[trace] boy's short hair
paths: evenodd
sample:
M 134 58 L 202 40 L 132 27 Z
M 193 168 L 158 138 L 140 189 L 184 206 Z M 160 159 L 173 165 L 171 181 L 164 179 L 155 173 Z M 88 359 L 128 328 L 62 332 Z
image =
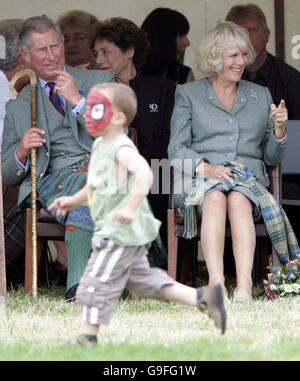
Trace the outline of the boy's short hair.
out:
M 133 90 L 128 86 L 124 84 L 118 83 L 105 83 L 101 84 L 96 84 L 90 91 L 97 91 L 101 92 L 103 90 L 108 90 L 111 96 L 111 101 L 114 107 L 125 114 L 127 122 L 126 127 L 130 126 L 137 112 L 137 99 L 135 94 Z

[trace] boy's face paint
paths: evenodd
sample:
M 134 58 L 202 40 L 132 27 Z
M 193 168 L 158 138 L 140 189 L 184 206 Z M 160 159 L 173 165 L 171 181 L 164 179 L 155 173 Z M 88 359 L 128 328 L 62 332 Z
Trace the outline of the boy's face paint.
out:
M 90 93 L 88 97 L 86 105 L 87 105 L 86 110 L 85 119 L 86 117 L 86 125 L 88 133 L 93 136 L 98 135 L 108 127 L 110 123 L 113 114 L 112 107 L 110 100 L 102 93 L 95 90 Z

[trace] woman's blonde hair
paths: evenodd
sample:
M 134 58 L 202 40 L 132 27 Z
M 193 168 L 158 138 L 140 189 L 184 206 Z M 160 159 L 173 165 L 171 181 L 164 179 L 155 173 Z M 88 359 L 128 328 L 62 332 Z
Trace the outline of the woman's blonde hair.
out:
M 238 46 L 242 51 L 247 53 L 248 59 L 247 64 L 253 63 L 256 57 L 255 51 L 251 43 L 248 32 L 247 30 L 231 22 L 220 22 L 211 29 L 201 40 L 198 49 L 196 62 L 201 73 L 208 77 L 214 76 L 222 70 L 223 66 L 223 62 L 222 55 L 229 49 Z

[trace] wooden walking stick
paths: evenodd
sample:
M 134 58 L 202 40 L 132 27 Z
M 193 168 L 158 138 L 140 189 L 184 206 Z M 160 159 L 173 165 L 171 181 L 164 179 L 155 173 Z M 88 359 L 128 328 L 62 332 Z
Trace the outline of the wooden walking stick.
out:
M 5 303 L 6 289 L 6 276 L 5 255 L 4 233 L 3 219 L 3 203 L 2 182 L 2 167 L 0 162 L 0 306 Z M 0 157 L 1 155 L 1 147 L 0 149 Z
M 37 197 L 36 174 L 36 149 L 32 147 L 31 152 L 31 192 L 32 214 L 32 264 L 33 268 L 32 285 L 32 293 L 33 297 L 37 297 L 37 212 L 36 201 Z M 16 99 L 17 95 L 15 88 L 15 84 L 20 78 L 28 75 L 30 79 L 31 91 L 31 127 L 37 127 L 36 119 L 37 120 L 36 100 L 37 78 L 36 74 L 30 69 L 23 69 L 16 73 L 10 81 L 10 93 L 11 99 Z

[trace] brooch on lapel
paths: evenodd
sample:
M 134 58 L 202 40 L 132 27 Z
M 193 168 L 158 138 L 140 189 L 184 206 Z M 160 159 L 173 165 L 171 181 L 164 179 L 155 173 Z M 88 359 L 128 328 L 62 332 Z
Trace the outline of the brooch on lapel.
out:
M 250 89 L 249 94 L 249 96 L 253 98 L 258 102 L 258 94 L 252 89 Z

